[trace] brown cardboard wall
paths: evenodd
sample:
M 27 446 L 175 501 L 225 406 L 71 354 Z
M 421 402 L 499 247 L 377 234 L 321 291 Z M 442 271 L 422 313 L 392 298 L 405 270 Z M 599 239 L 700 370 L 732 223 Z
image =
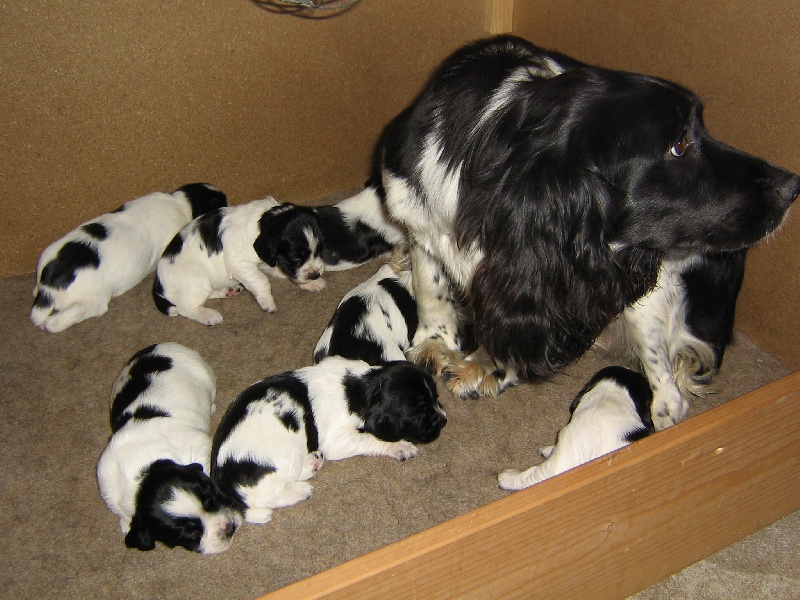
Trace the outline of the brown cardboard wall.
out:
M 335 18 L 309 20 L 270 12 L 252 0 L 171 0 L 164 2 L 113 0 L 103 2 L 12 0 L 4 3 L 0 20 L 3 143 L 0 149 L 0 199 L 3 217 L 2 244 L 6 251 L 0 276 L 32 272 L 43 247 L 86 219 L 118 207 L 124 201 L 155 190 L 170 191 L 187 182 L 201 180 L 217 184 L 235 205 L 270 193 L 282 201 L 300 201 L 364 184 L 374 143 L 382 127 L 417 94 L 432 69 L 454 48 L 484 34 L 484 1 L 364 0 Z
M 705 121 L 712 134 L 729 144 L 795 171 L 800 173 L 800 104 L 800 46 L 796 43 L 800 26 L 800 4 L 786 0 L 751 2 L 662 2 L 655 0 L 598 0 L 590 3 L 573 0 L 515 1 L 513 32 L 545 47 L 556 49 L 585 61 L 613 68 L 643 72 L 674 80 L 694 90 L 706 102 Z M 783 360 L 791 368 L 800 369 L 800 223 L 799 207 L 795 207 L 782 231 L 749 253 L 747 273 L 738 306 L 737 325 L 769 352 Z

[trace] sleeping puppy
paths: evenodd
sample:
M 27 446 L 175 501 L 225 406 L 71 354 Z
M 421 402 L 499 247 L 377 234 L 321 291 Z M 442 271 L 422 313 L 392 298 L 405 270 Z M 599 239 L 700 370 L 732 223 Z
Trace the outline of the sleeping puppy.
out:
M 329 324 L 323 333 L 314 351 L 314 363 L 319 362 L 332 354 L 355 360 L 362 360 L 373 365 L 394 361 L 405 360 L 405 351 L 409 349 L 417 326 L 417 310 L 411 287 L 411 274 L 407 264 L 407 255 L 400 250 L 402 244 L 397 248 L 392 262 L 383 266 L 370 278 L 347 293 L 339 304 Z
M 376 185 L 369 180 L 364 190 L 358 194 L 332 205 L 312 208 L 319 217 L 325 243 L 321 255 L 328 271 L 346 270 L 383 256 L 387 256 L 396 244 L 404 240 L 404 233 L 388 220 Z
M 220 209 L 193 221 L 177 234 L 167 247 L 158 263 L 152 294 L 156 305 L 161 312 L 169 316 L 180 315 L 206 325 L 219 324 L 223 319 L 219 312 L 203 305 L 210 298 L 225 298 L 239 293 L 243 286 L 251 292 L 262 310 L 272 313 L 276 310 L 268 276 L 288 278 L 306 290 L 314 292 L 324 290 L 325 282 L 321 277 L 325 266 L 320 256 L 322 248 L 322 235 L 316 214 L 309 208 L 286 203 L 280 205 L 272 196 L 245 204 Z
M 204 183 L 187 184 L 172 193 L 156 192 L 127 202 L 114 212 L 102 215 L 80 226 L 46 248 L 42 254 L 37 267 L 37 283 L 33 291 L 34 299 L 30 317 L 34 325 L 47 332 L 60 332 L 79 322 L 106 313 L 110 300 L 137 285 L 153 270 L 165 247 L 178 231 L 194 218 L 227 204 L 225 194 Z
M 219 553 L 229 548 L 233 535 L 241 523 L 241 516 L 216 488 L 207 474 L 211 449 L 210 420 L 216 388 L 214 373 L 196 352 L 179 344 L 169 342 L 148 347 L 135 354 L 122 370 L 112 389 L 111 423 L 113 434 L 98 462 L 97 475 L 101 495 L 108 508 L 119 517 L 126 546 L 151 551 L 159 541 L 171 548 L 177 546 L 205 554 Z
M 271 519 L 273 509 L 291 505 L 309 498 L 313 487 L 306 481 L 322 466 L 324 459 L 337 460 L 360 455 L 390 457 L 403 461 L 416 455 L 415 443 L 427 443 L 436 439 L 447 419 L 438 401 L 435 383 L 429 374 L 408 362 L 397 362 L 377 367 L 339 357 L 330 357 L 316 365 L 265 378 L 249 387 L 234 400 L 223 418 L 215 435 L 212 451 L 212 477 L 222 491 L 239 503 L 248 522 L 265 523 Z
M 571 420 L 558 434 L 556 445 L 542 448 L 540 452 L 546 459 L 543 463 L 522 472 L 512 468 L 501 472 L 498 477 L 499 486 L 504 489 L 519 490 L 606 454 L 653 433 L 654 427 L 651 415 L 651 405 L 653 394 L 646 378 L 640 374 L 622 367 L 612 366 L 599 370 L 579 393 L 570 406 Z

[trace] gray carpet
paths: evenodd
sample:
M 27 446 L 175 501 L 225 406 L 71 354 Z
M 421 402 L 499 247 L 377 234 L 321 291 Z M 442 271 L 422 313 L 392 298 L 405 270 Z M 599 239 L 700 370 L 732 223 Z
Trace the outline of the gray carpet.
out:
M 568 405 L 585 380 L 606 361 L 592 353 L 551 381 L 519 386 L 494 399 L 460 402 L 439 389 L 450 420 L 439 440 L 423 448 L 415 459 L 401 463 L 390 459 L 359 458 L 327 463 L 313 480 L 314 494 L 309 501 L 277 511 L 272 522 L 263 526 L 247 525 L 237 534 L 230 551 L 213 557 L 161 547 L 149 553 L 126 549 L 115 518 L 100 500 L 93 471 L 110 433 L 108 421 L 110 387 L 126 360 L 136 351 L 155 342 L 176 341 L 195 348 L 216 369 L 218 384 L 216 423 L 237 393 L 262 376 L 310 364 L 313 347 L 342 295 L 378 269 L 377 263 L 327 276 L 328 288 L 318 295 L 302 291 L 284 280 L 273 284 L 278 312 L 264 315 L 249 294 L 213 302 L 226 320 L 215 328 L 159 314 L 150 297 L 151 278 L 113 302 L 107 314 L 54 335 L 36 330 L 28 320 L 34 276 L 18 276 L 0 280 L 0 329 L 4 343 L 0 352 L 0 451 L 4 459 L 0 595 L 11 598 L 251 598 L 313 574 L 492 501 L 508 493 L 496 488 L 496 472 L 509 466 L 526 467 L 536 461 L 536 448 L 550 443 L 568 417 Z M 797 514 L 641 594 L 636 598 L 797 598 L 799 561 L 797 542 Z M 719 393 L 692 405 L 693 414 L 783 376 L 788 370 L 741 335 L 730 350 L 719 383 Z

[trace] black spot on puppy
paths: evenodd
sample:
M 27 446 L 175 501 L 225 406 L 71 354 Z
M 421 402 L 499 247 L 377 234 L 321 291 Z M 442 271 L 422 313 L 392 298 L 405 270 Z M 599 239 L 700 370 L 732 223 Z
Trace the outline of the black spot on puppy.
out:
M 65 289 L 75 280 L 78 270 L 88 268 L 98 269 L 101 260 L 96 250 L 86 242 L 73 241 L 65 244 L 58 252 L 55 258 L 43 268 L 40 280 L 41 284 L 57 289 Z

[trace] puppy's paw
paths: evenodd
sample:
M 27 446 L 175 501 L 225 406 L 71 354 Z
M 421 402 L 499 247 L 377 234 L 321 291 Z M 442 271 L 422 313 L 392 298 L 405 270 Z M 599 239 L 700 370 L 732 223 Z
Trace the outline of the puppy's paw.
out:
M 190 319 L 205 325 L 211 326 L 219 324 L 223 321 L 223 317 L 218 311 L 204 306 L 200 306 L 190 310 L 180 312 L 180 314 Z
M 238 285 L 236 286 L 232 286 L 221 288 L 212 292 L 209 298 L 214 299 L 228 299 L 234 297 L 238 295 L 242 292 L 244 288 Z
M 551 446 L 546 446 L 539 449 L 539 452 L 542 457 L 546 459 L 551 457 L 555 447 L 554 445 L 549 445 Z
M 247 508 L 244 513 L 244 517 L 247 522 L 257 524 L 263 524 L 268 522 L 272 519 L 273 510 L 269 508 Z
M 417 455 L 417 449 L 415 445 L 405 440 L 400 440 L 389 445 L 386 455 L 396 459 L 402 461 L 412 458 Z
M 313 486 L 305 481 L 296 481 L 287 488 L 285 497 L 281 501 L 281 506 L 289 506 L 300 502 L 306 500 L 312 496 Z
M 267 294 L 263 295 L 254 296 L 260 308 L 264 311 L 268 313 L 274 313 L 277 307 L 275 302 L 271 294 Z
M 522 489 L 525 487 L 521 480 L 521 471 L 514 469 L 507 469 L 498 474 L 498 484 L 500 488 L 513 491 Z
M 302 480 L 306 480 L 314 476 L 319 469 L 324 465 L 324 457 L 322 453 L 318 451 L 309 454 L 304 458 L 299 479 Z
M 312 292 L 319 292 L 326 288 L 326 282 L 323 278 L 319 278 L 312 280 L 299 284 L 298 284 L 301 289 Z

